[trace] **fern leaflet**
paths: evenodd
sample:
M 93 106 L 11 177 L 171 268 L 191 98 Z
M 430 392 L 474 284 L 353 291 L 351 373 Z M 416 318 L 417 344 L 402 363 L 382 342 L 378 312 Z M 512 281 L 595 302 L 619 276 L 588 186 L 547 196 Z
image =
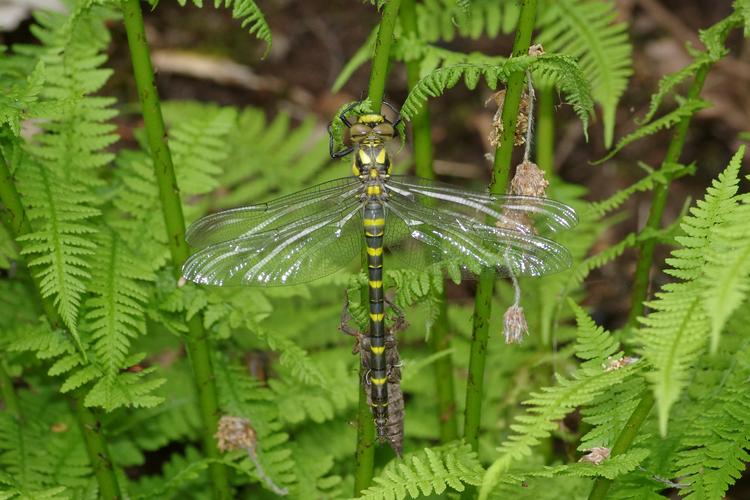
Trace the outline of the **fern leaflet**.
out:
M 615 23 L 617 14 L 613 3 L 596 0 L 559 0 L 550 4 L 541 15 L 539 22 L 540 31 L 539 41 L 548 51 L 566 54 L 576 58 L 582 70 L 591 84 L 593 98 L 602 105 L 605 146 L 610 147 L 614 131 L 616 106 L 627 85 L 628 79 L 631 73 L 631 57 L 632 47 L 628 40 L 625 23 Z
M 465 490 L 464 484 L 479 485 L 483 470 L 475 454 L 468 445 L 459 443 L 450 443 L 436 448 L 426 448 L 421 451 L 390 462 L 379 476 L 373 479 L 374 485 L 361 492 L 359 499 L 368 500 L 385 500 L 411 498 L 433 494 L 442 495 L 449 487 L 460 492 Z
M 673 251 L 667 262 L 670 266 L 667 272 L 683 281 L 665 284 L 648 305 L 654 311 L 641 320 L 643 327 L 636 333 L 643 355 L 653 368 L 645 375 L 652 384 L 658 405 L 661 434 L 666 434 L 670 408 L 678 398 L 688 381 L 690 370 L 705 347 L 710 329 L 710 323 L 703 304 L 705 285 L 703 280 L 706 270 L 707 256 L 713 246 L 717 229 L 726 223 L 736 209 L 736 193 L 742 151 L 735 155 L 727 168 L 708 189 L 705 197 L 680 224 L 686 236 L 676 237 L 682 247 Z

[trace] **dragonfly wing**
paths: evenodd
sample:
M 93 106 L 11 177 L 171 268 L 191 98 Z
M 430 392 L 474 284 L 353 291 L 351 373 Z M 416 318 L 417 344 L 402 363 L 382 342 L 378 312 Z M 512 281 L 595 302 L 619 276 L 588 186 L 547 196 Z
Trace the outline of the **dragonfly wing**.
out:
M 183 275 L 188 279 L 197 283 L 222 286 L 244 285 L 249 286 L 269 286 L 305 283 L 330 274 L 346 266 L 360 253 L 363 242 L 362 215 L 362 202 L 356 200 L 335 211 L 331 210 L 317 217 L 308 217 L 276 230 L 267 231 L 213 244 L 198 251 L 187 260 L 183 268 Z
M 545 232 L 554 232 L 574 227 L 578 221 L 575 211 L 567 205 L 549 198 L 508 195 L 497 195 L 470 190 L 460 189 L 450 185 L 427 179 L 405 176 L 391 176 L 386 184 L 386 191 L 392 196 L 399 197 L 411 203 L 418 204 L 431 209 L 435 208 L 458 215 L 466 219 L 474 219 L 489 225 L 525 233 L 534 233 L 538 230 Z
M 510 274 L 536 276 L 562 271 L 570 266 L 571 258 L 566 248 L 556 242 L 533 233 L 525 233 L 502 227 L 491 226 L 475 220 L 467 221 L 428 207 L 391 197 L 386 204 L 387 210 L 384 245 L 392 251 L 389 261 L 395 266 L 422 269 L 433 266 L 443 268 L 451 266 L 476 274 L 483 269 L 491 268 L 501 275 Z
M 270 202 L 227 210 L 206 216 L 194 222 L 186 231 L 186 240 L 192 247 L 203 248 L 221 242 L 267 232 L 281 228 L 292 222 L 308 217 L 314 217 L 329 210 L 337 210 L 354 200 L 359 199 L 362 184 L 357 178 L 349 177 L 332 180 L 274 200 Z

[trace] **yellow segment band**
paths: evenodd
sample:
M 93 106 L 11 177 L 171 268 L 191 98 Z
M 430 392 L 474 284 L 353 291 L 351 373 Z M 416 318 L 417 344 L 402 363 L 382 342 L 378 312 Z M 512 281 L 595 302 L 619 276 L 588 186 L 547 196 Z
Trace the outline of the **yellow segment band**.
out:
M 382 288 L 383 284 L 384 283 L 380 280 L 375 280 L 371 281 L 368 281 L 370 287 L 373 288 Z
M 375 321 L 382 321 L 384 317 L 384 314 L 382 313 L 370 313 L 369 315 L 372 320 Z
M 378 269 L 383 267 L 382 264 L 378 265 L 369 265 L 368 263 L 368 268 L 373 269 Z
M 378 385 L 383 385 L 386 383 L 387 377 L 382 377 L 384 378 L 371 378 L 370 380 L 373 384 Z
M 379 256 L 383 254 L 383 247 L 373 248 L 369 247 L 368 246 L 366 250 L 368 255 L 373 256 Z
M 377 233 L 372 233 L 365 231 L 366 236 L 375 237 L 383 236 L 384 232 L 382 231 L 381 231 Z
M 371 346 L 370 348 L 373 353 L 377 354 L 381 354 L 384 352 L 385 348 L 385 346 Z
M 380 218 L 374 219 L 364 218 L 363 222 L 365 226 L 383 226 L 385 222 L 384 218 Z
M 378 195 L 382 193 L 380 186 L 376 185 L 374 186 L 368 186 L 367 189 L 367 195 Z

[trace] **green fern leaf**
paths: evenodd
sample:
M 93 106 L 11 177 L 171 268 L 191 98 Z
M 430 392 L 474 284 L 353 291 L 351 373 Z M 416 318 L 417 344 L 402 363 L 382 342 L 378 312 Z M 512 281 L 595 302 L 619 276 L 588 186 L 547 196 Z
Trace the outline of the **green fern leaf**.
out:
M 429 97 L 437 97 L 457 84 L 463 76 L 468 86 L 474 85 L 481 76 L 490 88 L 496 88 L 498 81 L 506 81 L 511 73 L 523 71 L 534 71 L 556 83 L 567 96 L 586 129 L 589 115 L 593 107 L 589 85 L 575 61 L 567 56 L 556 54 L 545 54 L 540 56 L 522 56 L 505 60 L 498 64 L 460 64 L 439 68 L 424 77 L 413 87 L 403 105 L 401 110 L 403 118 L 410 121 Z
M 632 63 L 631 57 L 632 47 L 628 40 L 626 23 L 616 23 L 617 14 L 614 3 L 597 0 L 561 0 L 550 3 L 549 7 L 543 11 L 538 22 L 540 30 L 539 41 L 548 51 L 566 54 L 576 58 L 582 71 L 591 83 L 593 98 L 602 106 L 605 146 L 609 149 L 613 136 L 617 103 L 625 90 L 632 71 L 631 67 Z
M 736 12 L 720 21 L 706 30 L 702 30 L 699 37 L 706 49 L 704 52 L 699 52 L 692 63 L 676 72 L 665 76 L 660 80 L 657 92 L 652 95 L 648 111 L 642 120 L 636 120 L 640 124 L 650 122 L 658 110 L 665 97 L 678 85 L 689 78 L 694 77 L 698 71 L 713 64 L 724 57 L 728 52 L 723 43 L 724 36 L 722 34 L 741 23 L 740 16 Z
M 558 427 L 557 422 L 577 407 L 589 404 L 602 394 L 623 381 L 638 365 L 631 365 L 615 370 L 607 370 L 602 366 L 605 360 L 617 352 L 618 344 L 609 334 L 599 327 L 576 305 L 571 301 L 571 306 L 575 309 L 578 326 L 578 335 L 576 345 L 576 356 L 586 361 L 568 378 L 557 375 L 557 385 L 532 393 L 526 404 L 531 406 L 526 413 L 516 418 L 516 423 L 510 426 L 514 433 L 499 449 L 500 457 L 495 460 L 488 470 L 483 480 L 479 496 L 480 500 L 485 500 L 513 463 L 530 454 L 533 447 Z
M 705 286 L 703 279 L 706 269 L 707 257 L 714 243 L 716 229 L 729 220 L 737 205 L 736 196 L 741 155 L 736 156 L 727 168 L 708 189 L 705 197 L 680 224 L 686 236 L 676 238 L 682 247 L 675 250 L 667 261 L 670 267 L 666 272 L 680 279 L 680 283 L 667 283 L 648 306 L 654 311 L 641 320 L 642 326 L 636 336 L 641 346 L 641 351 L 653 369 L 646 374 L 653 387 L 658 406 L 660 430 L 662 434 L 666 433 L 670 409 L 688 382 L 690 369 L 703 351 L 710 331 L 710 322 L 703 305 Z
M 93 255 L 96 245 L 87 237 L 97 232 L 87 221 L 98 215 L 99 211 L 90 207 L 92 200 L 79 186 L 68 184 L 51 170 L 35 161 L 29 159 L 18 169 L 16 174 L 29 219 L 36 231 L 18 238 L 23 248 L 21 253 L 32 257 L 27 263 L 32 269 L 39 268 L 35 272 L 40 281 L 40 289 L 43 297 L 54 297 L 54 304 L 78 345 L 82 349 L 78 332 L 78 313 L 82 297 L 85 292 L 85 282 L 90 276 L 89 270 L 90 266 L 86 258 Z
M 259 39 L 266 43 L 266 49 L 263 56 L 264 58 L 270 50 L 272 42 L 272 36 L 270 28 L 261 10 L 253 0 L 214 0 L 215 8 L 224 7 L 232 9 L 232 17 L 241 21 L 242 28 L 247 28 L 249 33 L 254 35 Z
M 731 314 L 744 302 L 750 290 L 750 230 L 747 223 L 750 218 L 750 197 L 744 194 L 741 198 L 742 205 L 732 212 L 725 225 L 717 229 L 713 245 L 708 249 L 706 261 L 704 302 L 711 324 L 711 352 L 715 353 L 719 342 L 719 336 Z M 738 169 L 744 157 L 745 149 L 743 145 L 731 160 L 731 164 Z
M 460 443 L 450 443 L 440 447 L 426 448 L 421 451 L 390 462 L 379 476 L 373 479 L 374 485 L 361 492 L 359 499 L 376 500 L 415 498 L 432 494 L 441 495 L 449 488 L 460 492 L 465 490 L 465 484 L 479 485 L 483 469 L 475 454 L 468 445 Z
M 619 140 L 616 146 L 604 157 L 592 163 L 598 165 L 612 158 L 621 150 L 628 145 L 635 141 L 653 134 L 659 131 L 670 128 L 684 119 L 709 106 L 709 103 L 700 99 L 689 99 L 680 103 L 679 107 L 673 111 L 653 121 L 646 125 L 640 127 L 635 131 Z
M 88 289 L 93 295 L 87 302 L 88 311 L 86 315 L 87 325 L 92 332 L 92 338 L 98 362 L 103 369 L 103 377 L 96 385 L 94 389 L 102 397 L 97 397 L 98 405 L 110 411 L 119 405 L 114 404 L 116 400 L 122 401 L 123 393 L 116 398 L 113 393 L 121 371 L 126 368 L 125 361 L 128 355 L 131 340 L 145 333 L 146 329 L 144 313 L 144 304 L 149 297 L 142 283 L 154 279 L 146 263 L 140 262 L 126 247 L 123 241 L 111 230 L 106 229 L 98 236 L 98 248 L 93 258 L 92 278 Z M 93 402 L 94 398 L 90 393 L 88 402 Z M 137 404 L 134 400 L 129 404 Z

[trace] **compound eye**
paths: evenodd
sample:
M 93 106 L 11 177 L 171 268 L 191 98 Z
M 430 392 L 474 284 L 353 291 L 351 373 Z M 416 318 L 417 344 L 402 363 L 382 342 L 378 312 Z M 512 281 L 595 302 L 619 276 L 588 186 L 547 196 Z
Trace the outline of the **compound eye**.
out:
M 350 129 L 350 137 L 353 142 L 359 142 L 371 132 L 371 128 L 369 126 L 362 124 L 354 124 Z
M 381 123 L 376 126 L 373 130 L 374 133 L 380 136 L 389 138 L 394 137 L 395 133 L 394 128 L 390 123 Z

